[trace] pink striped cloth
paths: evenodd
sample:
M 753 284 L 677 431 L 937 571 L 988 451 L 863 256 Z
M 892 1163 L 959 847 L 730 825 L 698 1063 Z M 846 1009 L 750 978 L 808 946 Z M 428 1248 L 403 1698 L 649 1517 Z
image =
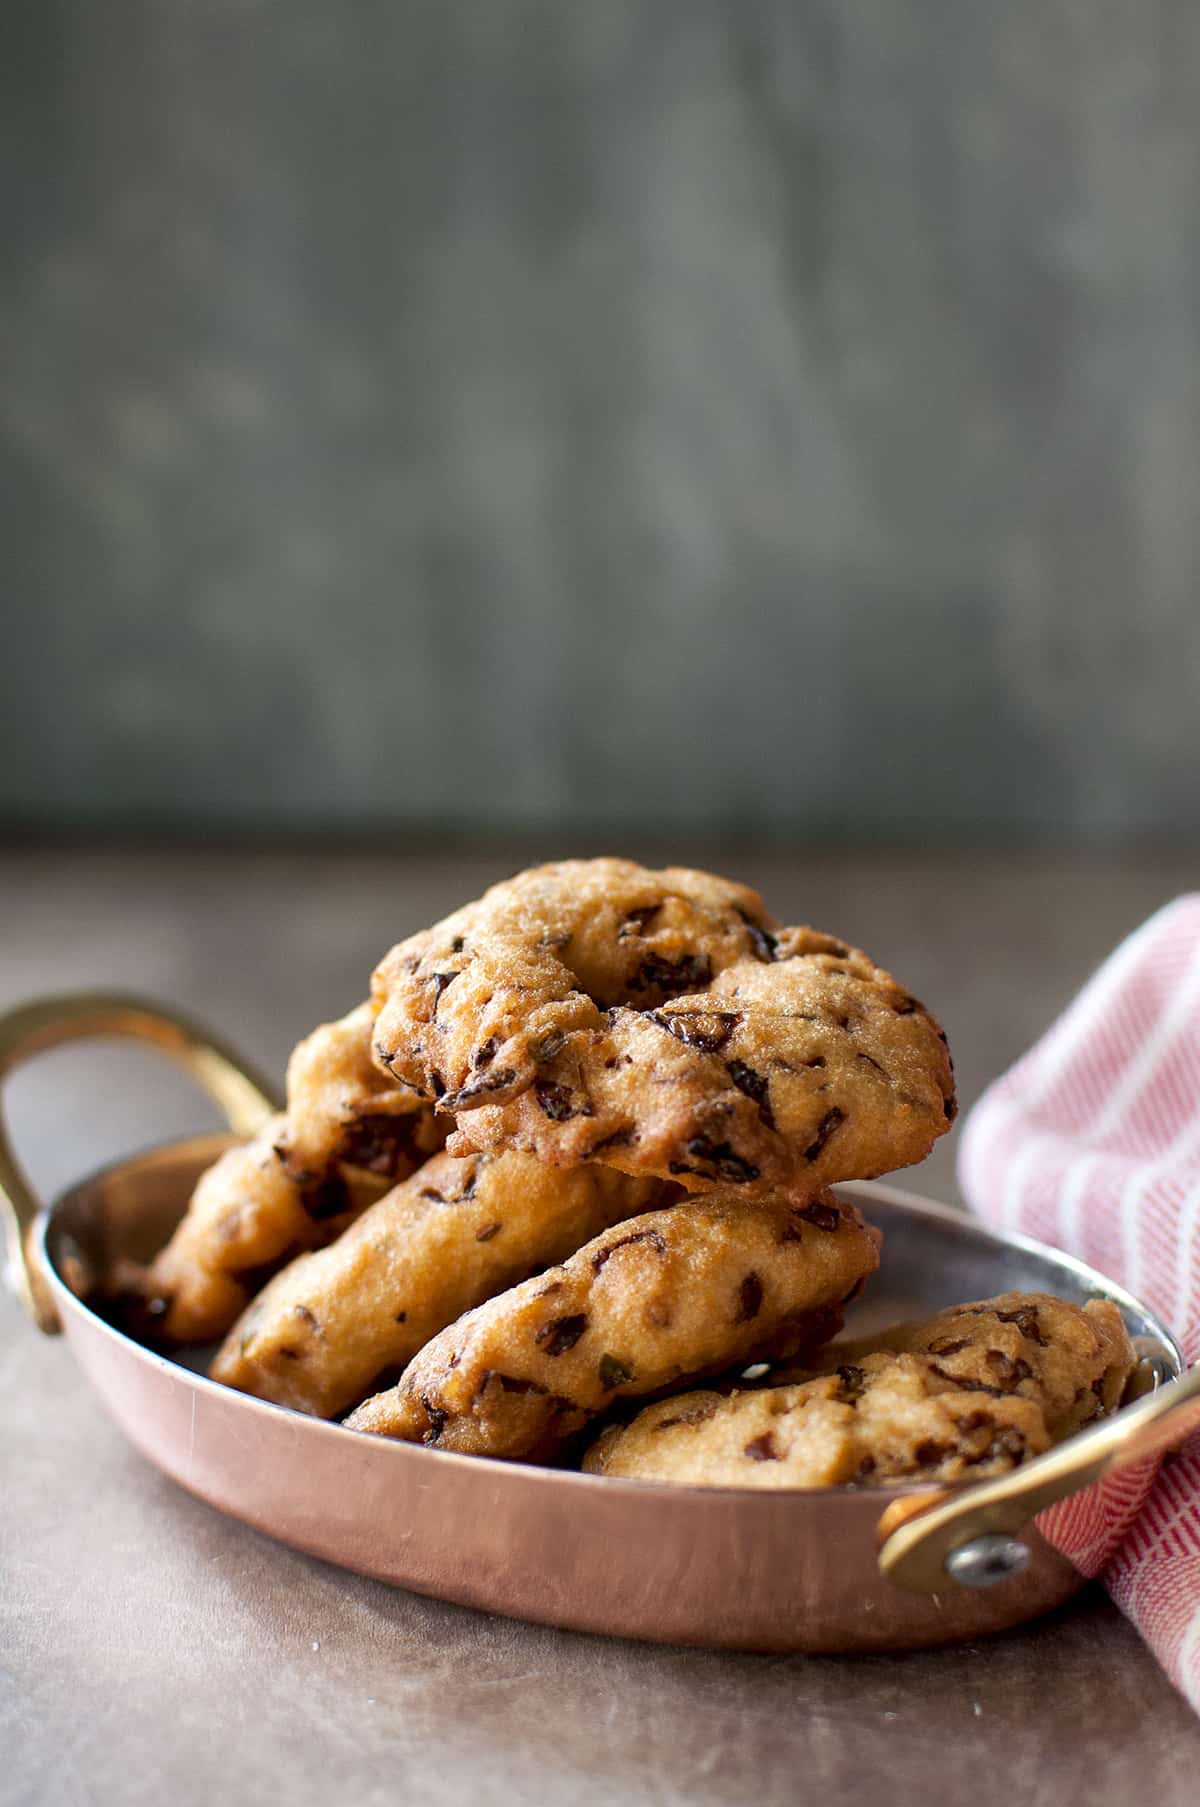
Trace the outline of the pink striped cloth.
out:
M 959 1154 L 960 1186 L 975 1211 L 996 1226 L 1020 1230 L 1069 1251 L 1120 1282 L 1158 1313 L 1178 1336 L 1189 1362 L 1200 1360 L 1200 897 L 1198 892 L 1167 905 L 1120 945 L 1044 1037 L 982 1097 L 966 1119 Z M 1157 1478 L 1131 1533 L 1101 1571 L 1111 1594 L 1152 1648 L 1171 1680 L 1200 1712 L 1200 1437 L 1195 1437 Z

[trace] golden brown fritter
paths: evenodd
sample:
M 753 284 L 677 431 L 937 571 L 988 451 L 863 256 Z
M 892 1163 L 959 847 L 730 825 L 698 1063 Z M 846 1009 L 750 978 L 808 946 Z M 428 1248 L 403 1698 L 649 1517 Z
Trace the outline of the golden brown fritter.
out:
M 666 1190 L 659 1181 L 635 1180 L 598 1166 L 556 1172 L 519 1153 L 458 1159 L 441 1153 L 371 1206 L 329 1247 L 297 1258 L 271 1280 L 230 1331 L 210 1370 L 212 1377 L 230 1386 L 308 1413 L 331 1418 L 397 1379 L 408 1362 L 431 1337 L 476 1304 L 568 1255 L 610 1225 L 648 1209 Z
M 826 1194 L 805 1204 L 770 1201 L 749 1202 L 728 1190 L 639 1216 L 597 1236 L 564 1263 L 480 1305 L 434 1338 L 412 1362 L 396 1387 L 363 1403 L 347 1421 L 351 1428 L 464 1452 L 514 1458 L 546 1457 L 616 1399 L 645 1397 L 685 1377 L 716 1371 L 737 1362 L 813 1349 L 836 1331 L 842 1306 L 879 1262 L 877 1239 L 852 1210 Z
M 389 952 L 373 976 L 372 997 L 380 1016 L 377 1039 L 391 1074 L 451 1110 L 469 1107 L 475 1100 L 502 1101 L 534 1083 L 554 1042 L 568 1028 L 595 1026 L 603 1009 L 624 1003 L 644 1010 L 707 984 L 724 967 L 771 946 L 770 919 L 755 891 L 705 873 L 677 867 L 656 872 L 617 858 L 561 862 L 524 871 Z
M 874 1354 L 853 1368 L 798 1384 L 723 1395 L 714 1391 L 692 1391 L 647 1407 L 629 1425 L 606 1428 L 583 1459 L 586 1473 L 693 1486 L 765 1488 L 813 1488 L 849 1484 L 881 1486 L 914 1479 L 942 1482 L 999 1474 L 1050 1446 L 1042 1409 L 1027 1399 L 952 1389 L 934 1375 L 927 1357 Z
M 865 1341 L 834 1343 L 813 1370 L 788 1363 L 769 1375 L 769 1385 L 725 1395 L 711 1391 L 685 1393 L 646 1408 L 629 1424 L 604 1430 L 583 1461 L 586 1472 L 697 1486 L 793 1488 L 854 1484 L 880 1486 L 913 1479 L 944 1483 L 1001 1474 L 1119 1404 L 1135 1358 L 1118 1310 L 1105 1300 L 1081 1308 L 1048 1295 L 1015 1293 L 951 1309 L 924 1323 L 897 1326 Z
M 839 1344 L 839 1358 L 851 1363 L 878 1350 L 929 1357 L 935 1372 L 949 1385 L 1032 1399 L 1043 1409 L 1051 1438 L 1056 1442 L 1119 1404 L 1136 1359 L 1119 1310 L 1110 1300 L 1091 1300 L 1081 1307 L 1048 1294 L 1014 1292 L 944 1310 L 929 1320 L 894 1326 L 871 1338 Z
M 297 1177 L 310 1182 L 338 1162 L 391 1180 L 405 1175 L 445 1141 L 432 1130 L 429 1110 L 379 1068 L 372 1055 L 373 1009 L 366 1001 L 338 1021 L 320 1026 L 297 1045 L 289 1060 L 287 1075 L 287 1122 L 278 1142 L 282 1158 Z
M 297 1047 L 288 1068 L 288 1113 L 271 1121 L 247 1143 L 227 1151 L 198 1182 L 185 1215 L 169 1242 L 143 1274 L 119 1277 L 126 1293 L 117 1310 L 133 1328 L 166 1343 L 206 1342 L 223 1335 L 266 1279 L 288 1259 L 333 1239 L 396 1179 L 410 1172 L 444 1144 L 445 1128 L 413 1095 L 388 1082 L 370 1060 L 370 1007 L 362 1005 L 345 1018 L 317 1029 Z
M 271 1120 L 251 1141 L 229 1149 L 197 1182 L 186 1213 L 166 1246 L 143 1273 L 120 1275 L 125 1295 L 119 1303 L 131 1328 L 169 1344 L 210 1341 L 228 1328 L 261 1283 L 283 1260 L 344 1228 L 358 1209 L 375 1199 L 386 1182 L 364 1174 L 351 1186 L 339 1176 L 336 1186 L 321 1184 L 306 1188 L 293 1177 L 278 1154 L 277 1143 L 287 1129 L 283 1116 Z
M 458 1119 L 453 1152 L 518 1147 L 555 1166 L 595 1160 L 626 1172 L 678 1179 L 689 1191 L 739 1185 L 752 1197 L 785 1188 L 807 1196 L 836 1179 L 869 1177 L 922 1158 L 954 1116 L 953 1080 L 943 1035 L 925 1009 L 864 954 L 809 929 L 780 929 L 754 893 L 707 874 L 676 869 L 655 873 L 623 861 L 599 860 L 540 868 L 521 875 L 391 952 L 375 974 L 376 1057 L 396 1078 Z
M 518 1146 L 555 1165 L 595 1159 L 627 1171 L 674 1177 L 691 1190 L 736 1184 L 750 1196 L 783 1189 L 805 1194 L 840 1179 L 871 1177 L 922 1158 L 950 1122 L 949 1069 L 936 1026 L 900 993 L 830 967 L 831 956 L 794 956 L 769 968 L 742 964 L 729 969 L 703 994 L 681 998 L 651 1013 L 611 1010 L 600 1029 L 569 1035 L 536 1084 L 510 1103 L 460 1113 L 452 1149 Z

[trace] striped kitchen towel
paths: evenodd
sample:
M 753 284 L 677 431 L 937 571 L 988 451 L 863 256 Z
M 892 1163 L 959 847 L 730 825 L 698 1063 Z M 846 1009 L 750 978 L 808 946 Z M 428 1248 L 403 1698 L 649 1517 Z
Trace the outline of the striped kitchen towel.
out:
M 1120 945 L 1040 1042 L 983 1095 L 966 1120 L 959 1155 L 959 1182 L 974 1211 L 996 1226 L 1024 1232 L 1076 1254 L 1138 1295 L 1176 1332 L 1189 1362 L 1200 1360 L 1200 892 L 1167 905 Z M 1200 1712 L 1200 1436 L 1162 1470 L 1130 1534 L 1102 1573 L 1106 1585 L 1190 1703 Z

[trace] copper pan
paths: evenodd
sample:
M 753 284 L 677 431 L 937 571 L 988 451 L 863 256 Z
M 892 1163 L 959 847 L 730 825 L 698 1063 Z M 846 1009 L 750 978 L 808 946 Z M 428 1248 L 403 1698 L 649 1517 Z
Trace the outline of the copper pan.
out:
M 64 1330 L 87 1377 L 116 1423 L 147 1457 L 193 1493 L 290 1545 L 349 1569 L 450 1601 L 557 1626 L 679 1644 L 775 1651 L 912 1649 L 997 1632 L 1060 1605 L 1101 1568 L 1137 1514 L 1163 1455 L 1200 1424 L 1200 1367 L 1186 1371 L 1175 1339 L 1145 1306 L 1079 1262 L 1022 1237 L 995 1234 L 956 1212 L 879 1184 L 842 1187 L 886 1233 L 886 1260 L 854 1329 L 1015 1288 L 1115 1300 L 1143 1356 L 1128 1403 L 1117 1413 L 1003 1479 L 958 1488 L 768 1492 L 663 1487 L 466 1457 L 356 1434 L 234 1392 L 118 1333 L 83 1302 L 91 1281 L 118 1253 L 142 1260 L 169 1235 L 202 1168 L 277 1106 L 270 1093 L 223 1044 L 183 1019 L 133 998 L 105 996 L 48 1000 L 0 1018 L 0 1078 L 39 1050 L 88 1035 L 134 1035 L 184 1063 L 224 1108 L 233 1133 L 174 1142 L 107 1167 L 41 1211 L 0 1132 L 0 1167 L 15 1281 L 41 1330 Z

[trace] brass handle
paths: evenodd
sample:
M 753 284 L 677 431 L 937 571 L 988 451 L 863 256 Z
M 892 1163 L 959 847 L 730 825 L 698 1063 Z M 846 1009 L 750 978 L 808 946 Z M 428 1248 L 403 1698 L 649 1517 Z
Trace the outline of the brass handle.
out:
M 1004 1575 L 1003 1563 L 989 1575 L 983 1540 L 994 1539 L 999 1548 L 1049 1505 L 1083 1489 L 1110 1472 L 1178 1447 L 1200 1424 L 1200 1367 L 1198 1363 L 1179 1377 L 1079 1433 L 1034 1460 L 998 1478 L 935 1496 L 908 1496 L 887 1509 L 880 1520 L 879 1569 L 890 1582 L 914 1592 L 941 1593 L 956 1585 L 980 1585 Z M 980 1551 L 981 1563 L 962 1562 L 970 1545 Z
M 64 1043 L 99 1036 L 128 1036 L 153 1046 L 185 1068 L 215 1101 L 234 1133 L 249 1136 L 280 1108 L 268 1084 L 257 1077 L 228 1045 L 186 1017 L 133 996 L 116 993 L 74 994 L 40 1000 L 14 1009 L 0 1017 L 0 1088 L 9 1073 L 36 1055 Z M 40 1329 L 50 1334 L 61 1328 L 53 1298 L 34 1251 L 31 1233 L 41 1206 L 14 1154 L 3 1115 L 0 1111 L 0 1205 L 6 1224 L 9 1278 Z

